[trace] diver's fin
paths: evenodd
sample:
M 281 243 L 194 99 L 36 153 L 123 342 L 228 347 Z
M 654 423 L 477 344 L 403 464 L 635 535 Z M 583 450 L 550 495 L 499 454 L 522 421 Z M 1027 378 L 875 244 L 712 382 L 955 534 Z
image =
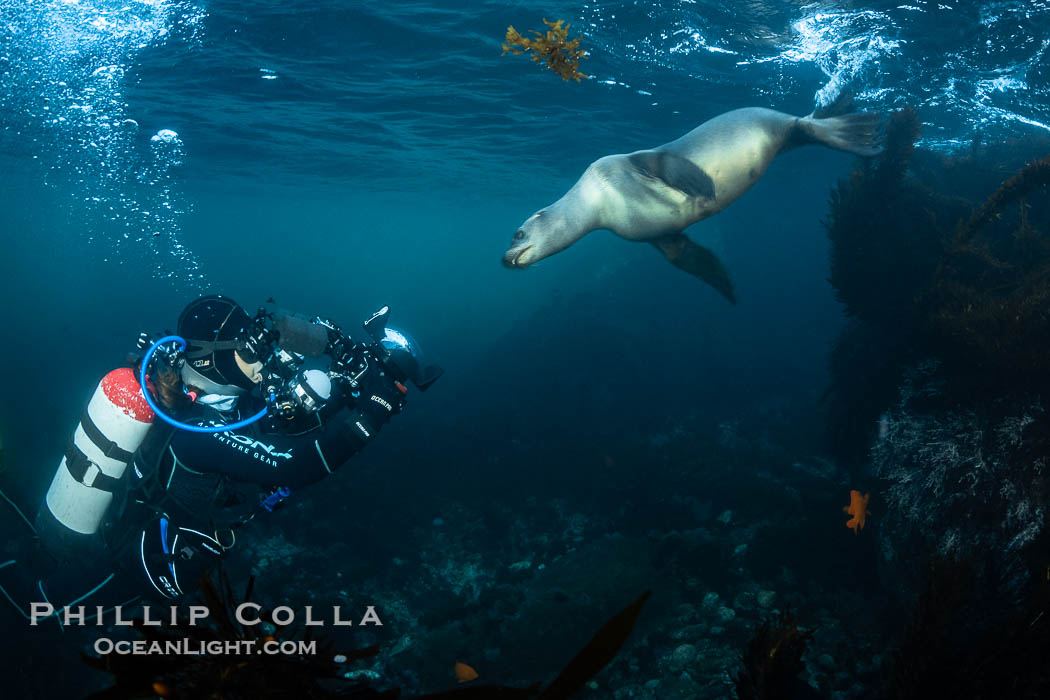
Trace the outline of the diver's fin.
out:
M 661 251 L 670 263 L 712 286 L 732 303 L 736 304 L 732 283 L 721 261 L 709 250 L 697 244 L 682 233 L 664 235 L 650 242 Z

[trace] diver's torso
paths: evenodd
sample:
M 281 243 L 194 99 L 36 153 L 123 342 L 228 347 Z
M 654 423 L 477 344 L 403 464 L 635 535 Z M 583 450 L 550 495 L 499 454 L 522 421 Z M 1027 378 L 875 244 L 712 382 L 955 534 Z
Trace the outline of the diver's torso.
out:
M 195 450 L 187 449 L 187 445 L 199 444 L 204 446 L 206 441 L 230 441 L 227 433 L 197 433 L 174 440 L 175 430 L 162 422 L 153 427 L 135 457 L 131 499 L 139 501 L 187 526 L 204 528 L 208 531 L 235 527 L 252 518 L 267 493 L 259 485 L 235 481 L 215 469 L 215 465 L 196 465 Z M 216 423 L 237 420 L 240 416 L 216 415 L 200 421 Z

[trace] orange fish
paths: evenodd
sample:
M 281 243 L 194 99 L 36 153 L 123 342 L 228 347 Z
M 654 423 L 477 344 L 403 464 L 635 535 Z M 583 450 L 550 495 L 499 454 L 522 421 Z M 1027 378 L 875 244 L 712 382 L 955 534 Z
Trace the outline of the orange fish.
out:
M 867 512 L 867 507 L 870 493 L 862 495 L 858 490 L 850 490 L 850 505 L 843 508 L 844 512 L 852 516 L 850 520 L 846 523 L 847 527 L 854 530 L 855 534 L 859 534 L 859 530 L 864 528 Z
M 174 689 L 170 686 L 160 681 L 156 681 L 151 685 L 155 693 L 162 698 L 168 698 L 172 697 L 174 693 Z
M 454 666 L 454 675 L 459 683 L 465 683 L 477 679 L 479 676 L 475 669 L 464 663 L 460 662 L 456 662 Z

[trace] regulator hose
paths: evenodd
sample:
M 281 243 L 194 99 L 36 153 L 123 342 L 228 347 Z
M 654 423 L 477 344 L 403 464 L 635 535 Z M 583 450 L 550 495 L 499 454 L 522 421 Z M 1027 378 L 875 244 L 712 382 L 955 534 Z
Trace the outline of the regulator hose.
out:
M 215 433 L 233 431 L 249 425 L 264 417 L 267 413 L 268 408 L 264 408 L 256 414 L 246 419 L 227 425 L 212 427 L 191 425 L 177 420 L 167 415 L 154 401 L 147 386 L 146 371 L 154 353 L 162 345 L 169 342 L 177 342 L 183 351 L 188 343 L 182 337 L 175 335 L 170 335 L 161 338 L 152 344 L 146 353 L 141 364 L 139 377 L 142 393 L 149 406 L 159 418 L 176 428 L 188 431 L 202 433 Z

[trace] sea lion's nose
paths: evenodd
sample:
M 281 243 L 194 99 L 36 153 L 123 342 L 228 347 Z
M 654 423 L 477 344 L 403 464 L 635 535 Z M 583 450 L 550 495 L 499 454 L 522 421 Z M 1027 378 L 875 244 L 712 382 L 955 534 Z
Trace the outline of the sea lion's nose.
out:
M 532 246 L 526 246 L 522 248 L 513 248 L 507 251 L 503 257 L 503 265 L 509 268 L 520 269 L 526 266 L 522 264 L 521 259 L 524 255 Z

